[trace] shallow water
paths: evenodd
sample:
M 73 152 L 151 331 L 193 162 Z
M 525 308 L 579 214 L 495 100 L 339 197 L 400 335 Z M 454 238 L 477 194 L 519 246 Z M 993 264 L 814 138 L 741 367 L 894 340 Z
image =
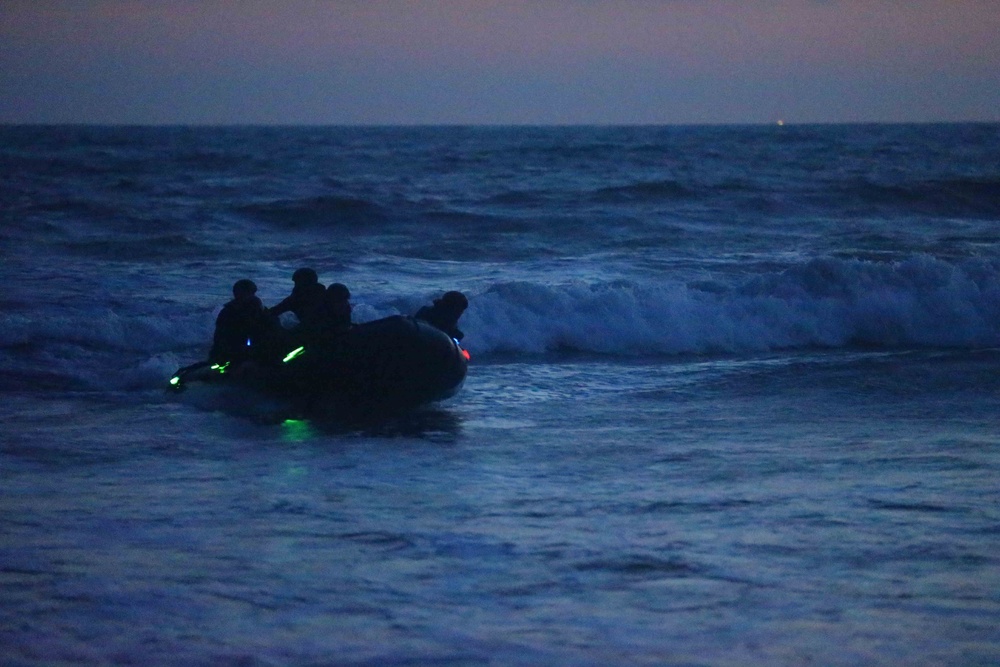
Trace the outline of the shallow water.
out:
M 461 399 L 439 408 L 349 433 L 303 421 L 266 425 L 161 399 L 142 405 L 59 402 L 14 407 L 16 440 L 5 438 L 5 650 L 15 663 L 41 661 L 300 664 L 321 663 L 565 664 L 650 663 L 990 664 L 996 655 L 998 499 L 997 390 L 969 378 L 965 355 L 855 354 L 800 358 L 796 363 L 771 358 L 713 363 L 499 363 L 476 368 Z M 928 400 L 912 378 L 949 383 L 954 400 Z M 880 386 L 857 387 L 858 366 L 879 366 Z M 616 391 L 625 375 L 636 391 Z M 874 404 L 863 395 L 893 396 Z

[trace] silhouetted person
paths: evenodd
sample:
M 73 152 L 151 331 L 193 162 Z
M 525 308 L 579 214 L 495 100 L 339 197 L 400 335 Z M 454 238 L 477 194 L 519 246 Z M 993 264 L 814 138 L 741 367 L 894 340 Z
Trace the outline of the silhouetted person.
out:
M 323 315 L 326 289 L 318 280 L 316 272 L 310 268 L 299 268 L 293 274 L 294 287 L 291 294 L 270 310 L 271 314 L 276 317 L 285 312 L 293 312 L 302 326 L 307 327 L 318 324 Z
M 425 306 L 419 309 L 415 315 L 416 318 L 424 320 L 443 331 L 456 340 L 461 340 L 465 335 L 457 326 L 457 322 L 468 306 L 468 301 L 463 293 L 456 291 L 449 291 L 439 298 L 434 300 L 432 306 Z
M 249 358 L 252 347 L 263 335 L 266 325 L 265 311 L 260 300 L 256 295 L 257 287 L 250 279 L 241 279 L 234 284 L 232 289 L 234 298 L 223 307 L 217 318 L 209 360 L 213 363 L 223 363 L 227 362 L 240 363 Z
M 348 331 L 352 325 L 351 317 L 352 309 L 350 302 L 350 290 L 341 283 L 333 283 L 326 289 L 325 298 L 325 307 L 326 327 L 329 333 L 335 335 Z

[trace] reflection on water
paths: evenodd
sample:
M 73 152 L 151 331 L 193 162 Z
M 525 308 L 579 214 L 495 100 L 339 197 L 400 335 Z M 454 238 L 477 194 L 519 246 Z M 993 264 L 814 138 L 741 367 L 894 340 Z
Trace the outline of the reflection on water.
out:
M 285 419 L 281 425 L 281 434 L 284 441 L 292 443 L 307 441 L 313 438 L 317 435 L 317 431 L 308 420 L 298 419 Z
M 421 409 L 376 417 L 368 415 L 357 419 L 319 420 L 297 419 L 285 419 L 280 426 L 282 439 L 287 442 L 301 442 L 311 440 L 324 435 L 356 435 L 366 437 L 389 438 L 416 438 L 436 442 L 453 443 L 461 433 L 462 419 L 455 413 L 446 409 L 428 407 Z

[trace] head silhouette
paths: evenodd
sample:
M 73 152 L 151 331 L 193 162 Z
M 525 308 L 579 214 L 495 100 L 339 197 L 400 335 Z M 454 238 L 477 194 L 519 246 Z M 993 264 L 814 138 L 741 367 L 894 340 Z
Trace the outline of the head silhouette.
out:
M 328 298 L 333 298 L 339 300 L 348 300 L 351 296 L 348 288 L 343 283 L 332 283 L 327 288 L 327 292 Z
M 257 291 L 257 287 L 254 282 L 248 279 L 240 279 L 233 284 L 232 291 L 234 296 L 237 300 L 246 299 L 254 296 Z
M 435 305 L 451 313 L 460 314 L 466 310 L 468 306 L 468 301 L 463 293 L 456 291 L 448 291 L 440 298 L 435 300 Z
M 292 278 L 296 286 L 304 286 L 314 284 L 318 282 L 318 275 L 312 268 L 304 267 L 296 270 L 293 274 Z

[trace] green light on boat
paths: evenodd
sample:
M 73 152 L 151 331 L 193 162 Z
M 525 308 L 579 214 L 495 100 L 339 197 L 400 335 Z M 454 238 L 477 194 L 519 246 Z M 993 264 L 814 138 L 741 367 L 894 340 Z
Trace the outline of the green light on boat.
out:
M 181 379 L 177 376 L 175 376 L 170 379 L 169 383 L 173 386 L 175 386 L 179 384 Z
M 286 355 L 282 361 L 286 363 L 300 356 L 304 353 L 305 349 L 302 345 Z
M 210 370 L 217 370 L 221 374 L 225 373 L 231 362 L 226 362 L 220 365 L 218 364 L 214 364 L 210 366 Z

